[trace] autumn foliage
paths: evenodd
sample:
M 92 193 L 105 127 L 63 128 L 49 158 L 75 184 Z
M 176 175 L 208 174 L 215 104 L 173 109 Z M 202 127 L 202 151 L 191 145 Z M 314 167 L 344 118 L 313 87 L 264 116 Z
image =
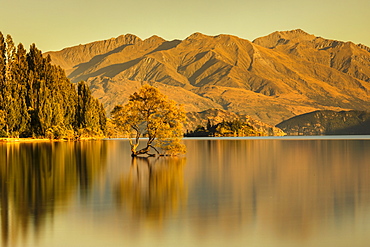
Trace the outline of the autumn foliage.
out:
M 131 146 L 132 156 L 145 155 L 155 155 L 148 153 L 153 149 L 158 155 L 173 155 L 185 152 L 185 146 L 180 143 L 183 133 L 183 125 L 186 119 L 184 110 L 173 101 L 168 100 L 166 96 L 159 92 L 159 90 L 149 85 L 144 85 L 141 89 L 130 96 L 127 104 L 123 106 L 119 105 L 114 108 L 112 112 L 112 118 L 115 125 L 129 138 Z M 147 141 L 145 147 L 139 149 L 139 142 L 141 137 L 146 137 Z

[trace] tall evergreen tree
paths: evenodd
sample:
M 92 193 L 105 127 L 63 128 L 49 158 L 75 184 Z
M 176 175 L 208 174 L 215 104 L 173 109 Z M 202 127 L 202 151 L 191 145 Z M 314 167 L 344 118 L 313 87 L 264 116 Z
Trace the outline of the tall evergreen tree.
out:
M 0 31 L 0 110 L 4 110 L 4 97 L 6 81 L 6 45 L 4 37 L 2 33 Z
M 59 93 L 60 91 L 62 103 L 64 107 L 63 108 L 65 125 L 70 127 L 74 126 L 75 122 L 76 115 L 77 95 L 75 84 L 70 83 L 69 79 L 66 76 L 64 70 L 59 67 L 57 67 L 56 75 L 58 76 L 60 84 Z
M 41 136 L 45 134 L 42 124 L 40 121 L 40 110 L 42 112 L 43 98 L 49 95 L 41 88 L 44 84 L 43 85 L 41 77 L 43 62 L 42 53 L 37 49 L 35 44 L 32 44 L 28 53 L 27 54 L 27 58 L 29 73 L 29 78 L 27 87 L 28 89 L 27 101 L 30 111 L 29 110 L 30 116 L 30 126 L 32 135 L 37 136 Z
M 15 69 L 15 63 L 16 49 L 12 37 L 9 35 L 7 35 L 6 42 L 6 56 L 7 60 L 6 75 L 6 79 L 4 93 L 4 102 L 5 102 L 4 106 L 6 113 L 6 128 L 8 135 L 16 137 L 20 134 L 17 131 L 17 122 L 20 117 L 18 110 L 17 99 L 13 97 L 16 96 L 17 90 L 17 85 L 14 78 L 15 74 L 16 74 Z
M 27 102 L 28 102 L 31 115 L 31 125 L 33 129 L 32 131 L 33 135 L 40 136 L 44 136 L 47 134 L 53 133 L 55 129 L 62 130 L 66 128 L 64 121 L 63 107 L 60 102 L 61 98 L 58 85 L 60 83 L 56 75 L 56 66 L 51 65 L 50 58 L 43 58 L 41 51 L 36 48 L 35 44 L 32 44 L 29 52 L 27 55 L 28 66 L 30 71 L 28 87 L 29 91 Z
M 43 77 L 44 71 L 43 67 L 44 65 L 44 59 L 40 50 L 38 50 L 35 44 L 30 45 L 30 49 L 27 55 L 27 58 L 29 69 L 35 73 L 34 77 L 36 78 L 40 78 Z
M 99 107 L 98 111 L 99 115 L 99 124 L 101 129 L 104 134 L 106 134 L 107 128 L 106 129 L 107 121 L 106 112 L 104 108 L 103 104 L 98 101 L 97 102 L 97 103 Z
M 4 135 L 12 137 L 23 136 L 59 138 L 68 136 L 68 139 L 81 129 L 86 130 L 88 135 L 95 134 L 100 134 L 105 131 L 106 119 L 105 111 L 102 105 L 97 99 L 93 98 L 89 89 L 85 82 L 78 83 L 77 88 L 69 80 L 66 76 L 64 70 L 58 66 L 52 65 L 50 56 L 43 57 L 42 52 L 36 48 L 35 44 L 31 44 L 28 54 L 22 44 L 15 46 L 11 36 L 7 34 L 6 41 L 0 32 L 0 135 Z
M 88 87 L 84 81 L 82 81 L 78 83 L 77 88 L 77 96 L 78 94 L 76 113 L 76 127 L 79 128 L 86 128 L 86 109 L 89 103 L 90 93 L 88 89 Z
M 87 84 L 83 81 L 78 83 L 78 101 L 76 113 L 77 127 L 78 129 L 82 129 L 83 131 L 97 134 L 101 134 L 105 132 L 106 121 L 105 110 L 101 106 L 100 102 L 96 99 L 91 96 L 91 92 Z
M 45 84 L 46 84 L 45 80 L 41 80 L 40 83 L 40 90 L 38 91 L 38 95 L 39 97 L 37 101 L 36 108 L 37 118 L 39 126 L 39 128 L 35 134 L 42 136 L 45 136 L 47 130 L 52 127 L 52 116 L 53 112 L 52 111 L 51 94 L 49 88 L 47 88 Z
M 17 48 L 15 56 L 14 65 L 14 73 L 13 77 L 15 89 L 12 96 L 13 96 L 18 112 L 17 117 L 17 124 L 15 130 L 18 133 L 23 136 L 28 134 L 26 134 L 29 127 L 28 125 L 29 121 L 29 117 L 28 108 L 26 101 L 27 91 L 28 73 L 28 66 L 26 58 L 26 51 L 21 43 L 20 43 Z
M 6 112 L 2 110 L 0 110 L 0 137 L 6 137 L 7 135 L 7 134 L 4 129 L 4 128 L 6 125 Z

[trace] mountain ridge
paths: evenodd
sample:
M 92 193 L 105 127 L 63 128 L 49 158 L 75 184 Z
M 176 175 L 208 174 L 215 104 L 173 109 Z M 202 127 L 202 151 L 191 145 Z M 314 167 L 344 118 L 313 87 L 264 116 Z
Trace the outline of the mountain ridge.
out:
M 73 83 L 85 79 L 92 89 L 93 95 L 101 100 L 109 112 L 117 104 L 125 103 L 128 96 L 145 82 L 159 87 L 163 93 L 185 106 L 186 110 L 199 112 L 212 108 L 218 108 L 241 114 L 246 114 L 264 122 L 274 125 L 293 116 L 317 110 L 369 110 L 370 74 L 370 48 L 364 45 L 321 38 L 297 29 L 297 30 L 278 32 L 250 41 L 231 35 L 210 36 L 199 33 L 195 33 L 182 40 L 168 41 L 155 35 L 147 39 L 143 40 L 132 34 L 123 35 L 119 37 L 64 49 L 58 52 L 45 53 L 51 56 L 52 62 L 63 67 Z

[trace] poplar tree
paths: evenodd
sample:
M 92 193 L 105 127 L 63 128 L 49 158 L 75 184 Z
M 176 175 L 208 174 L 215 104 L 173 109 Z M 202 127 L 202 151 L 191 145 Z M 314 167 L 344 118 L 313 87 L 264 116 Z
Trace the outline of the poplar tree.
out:
M 3 129 L 4 128 L 6 124 L 5 117 L 5 111 L 1 110 L 0 111 L 0 137 L 2 137 L 6 136 L 5 130 L 4 132 Z
M 47 126 L 45 126 L 45 119 L 43 111 L 49 108 L 48 106 L 49 104 L 47 97 L 49 97 L 49 92 L 45 88 L 45 82 L 42 75 L 43 73 L 43 59 L 41 51 L 36 48 L 35 44 L 32 44 L 28 53 L 27 54 L 27 58 L 29 73 L 28 91 L 28 95 L 27 100 L 30 111 L 29 110 L 30 115 L 31 129 L 32 135 L 37 136 L 44 136 Z
M 28 109 L 26 101 L 27 92 L 28 70 L 28 66 L 26 58 L 26 51 L 21 43 L 17 46 L 17 50 L 14 58 L 13 77 L 13 81 L 15 89 L 12 96 L 15 102 L 15 106 L 17 107 L 17 112 L 16 116 L 17 124 L 15 127 L 14 131 L 20 135 L 23 136 L 27 135 L 29 120 L 29 116 Z
M 0 31 L 0 110 L 4 110 L 4 103 L 6 76 L 6 45 L 4 37 L 2 33 Z
M 97 102 L 98 108 L 99 120 L 99 124 L 100 128 L 105 135 L 107 130 L 106 124 L 107 126 L 107 121 L 106 112 L 104 108 L 103 104 L 98 101 Z
M 56 79 L 59 83 L 58 87 L 59 95 L 59 99 L 60 103 L 63 107 L 61 109 L 63 113 L 64 123 L 66 127 L 67 125 L 70 129 L 74 126 L 75 122 L 76 114 L 77 94 L 75 84 L 70 83 L 69 79 L 66 77 L 65 72 L 62 68 L 58 67 L 55 67 L 55 75 Z
M 88 87 L 84 81 L 80 81 L 77 86 L 77 96 L 78 94 L 76 113 L 76 127 L 80 129 L 87 128 L 88 123 L 87 114 L 88 109 L 90 102 L 90 96 L 91 98 L 90 92 L 88 89 Z
M 5 130 L 4 129 L 6 126 L 6 119 L 5 104 L 4 99 L 5 95 L 6 77 L 6 45 L 4 37 L 1 31 L 0 33 L 0 137 L 4 137 L 7 135 Z
M 17 101 L 17 99 L 13 97 L 16 96 L 17 90 L 17 86 L 14 80 L 15 72 L 15 59 L 16 49 L 13 41 L 11 36 L 7 34 L 6 41 L 6 53 L 7 63 L 5 80 L 4 99 L 5 105 L 4 103 L 4 108 L 6 112 L 6 131 L 10 137 L 18 137 L 19 133 L 16 132 L 17 128 L 17 123 L 19 116 Z
M 105 110 L 103 111 L 102 107 L 99 101 L 91 96 L 91 92 L 87 84 L 83 81 L 78 83 L 78 102 L 76 112 L 77 128 L 81 130 L 82 134 L 103 134 L 105 131 L 106 121 L 106 117 Z
M 41 51 L 37 49 L 35 44 L 32 44 L 28 53 L 21 43 L 16 47 L 10 35 L 5 38 L 0 31 L 0 136 L 17 137 L 38 137 L 61 138 L 66 137 L 69 139 L 82 129 L 87 131 L 87 135 L 100 135 L 106 130 L 106 114 L 103 105 L 96 99 L 92 96 L 89 88 L 84 81 L 76 85 L 71 83 L 65 74 L 64 70 L 58 66 L 52 64 L 50 56 L 44 57 Z

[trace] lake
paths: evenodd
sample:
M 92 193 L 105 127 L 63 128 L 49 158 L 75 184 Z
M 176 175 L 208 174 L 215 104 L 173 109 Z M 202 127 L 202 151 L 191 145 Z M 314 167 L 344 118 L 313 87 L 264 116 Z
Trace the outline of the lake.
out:
M 111 140 L 78 142 L 28 143 L 0 143 L 1 247 L 28 246 L 46 247 L 144 246 L 316 246 L 369 246 L 370 239 L 370 136 L 333 137 L 254 138 L 184 139 L 188 151 L 186 155 L 179 157 L 167 157 L 144 159 L 131 159 L 128 140 Z

